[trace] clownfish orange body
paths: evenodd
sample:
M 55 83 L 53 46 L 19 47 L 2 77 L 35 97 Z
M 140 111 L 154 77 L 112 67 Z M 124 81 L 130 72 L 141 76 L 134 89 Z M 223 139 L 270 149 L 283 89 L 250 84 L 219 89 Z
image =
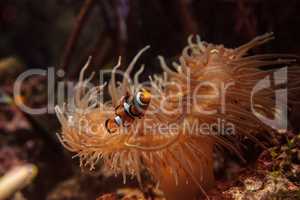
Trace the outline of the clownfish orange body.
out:
M 110 133 L 112 133 L 116 132 L 119 127 L 122 126 L 127 127 L 131 125 L 136 118 L 141 118 L 144 114 L 146 110 L 149 105 L 151 98 L 151 93 L 144 89 L 142 89 L 134 95 L 132 99 L 128 93 L 122 98 L 120 103 L 115 109 L 115 117 L 113 118 L 107 119 L 105 122 L 105 126 L 106 130 Z

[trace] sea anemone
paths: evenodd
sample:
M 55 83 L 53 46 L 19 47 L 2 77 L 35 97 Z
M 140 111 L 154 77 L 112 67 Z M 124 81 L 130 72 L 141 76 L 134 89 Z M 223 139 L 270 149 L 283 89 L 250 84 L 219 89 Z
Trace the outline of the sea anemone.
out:
M 115 75 L 121 63 L 121 59 L 113 69 L 108 87 L 111 101 L 103 101 L 102 94 L 106 84 L 87 89 L 92 76 L 84 80 L 84 73 L 89 64 L 89 60 L 81 71 L 79 81 L 76 87 L 73 102 L 56 107 L 56 112 L 62 128 L 58 137 L 65 148 L 79 156 L 81 166 L 89 166 L 92 171 L 98 162 L 102 159 L 104 168 L 115 174 L 122 174 L 125 184 L 127 175 L 132 175 L 142 184 L 141 172 L 147 170 L 158 181 L 168 199 L 194 198 L 199 191 L 203 193 L 214 185 L 213 164 L 213 152 L 215 147 L 223 146 L 243 158 L 235 144 L 240 138 L 246 137 L 263 146 L 265 146 L 256 138 L 256 134 L 265 130 L 270 133 L 274 133 L 279 130 L 283 131 L 285 127 L 275 123 L 266 124 L 260 117 L 265 116 L 271 117 L 278 116 L 282 118 L 284 111 L 275 106 L 276 101 L 286 103 L 284 98 L 274 98 L 274 86 L 259 88 L 254 96 L 253 90 L 259 81 L 277 72 L 276 65 L 285 65 L 295 61 L 293 55 L 267 54 L 248 56 L 247 51 L 272 39 L 274 34 L 270 33 L 258 37 L 239 47 L 234 49 L 201 41 L 199 37 L 189 37 L 187 46 L 183 50 L 178 62 L 173 64 L 173 68 L 168 67 L 163 57 L 159 56 L 163 74 L 151 76 L 149 84 L 139 83 L 139 75 L 144 71 L 142 66 L 131 81 L 130 74 L 137 60 L 149 47 L 142 49 L 136 56 L 125 71 L 123 81 L 117 83 Z M 114 111 L 120 100 L 128 92 L 132 97 L 140 88 L 147 88 L 151 93 L 151 101 L 148 109 L 142 117 L 134 120 L 130 126 L 122 127 L 112 134 L 108 132 L 104 125 L 106 120 L 115 116 Z M 290 67 L 288 77 L 293 79 L 299 75 L 299 69 L 295 67 Z M 230 124 L 229 128 L 224 125 L 218 130 L 214 127 L 208 126 L 219 122 Z M 298 82 L 290 82 L 291 88 L 297 89 Z M 278 81 L 282 83 L 283 79 L 280 75 Z M 285 71 L 279 71 L 282 76 Z

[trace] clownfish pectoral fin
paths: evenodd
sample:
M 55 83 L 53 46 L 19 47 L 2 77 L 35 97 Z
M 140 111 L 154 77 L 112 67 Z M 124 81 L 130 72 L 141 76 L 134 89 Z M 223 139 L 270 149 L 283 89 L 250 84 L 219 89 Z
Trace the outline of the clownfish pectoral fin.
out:
M 117 114 L 117 110 L 119 109 L 122 104 L 121 104 L 115 107 L 115 114 Z

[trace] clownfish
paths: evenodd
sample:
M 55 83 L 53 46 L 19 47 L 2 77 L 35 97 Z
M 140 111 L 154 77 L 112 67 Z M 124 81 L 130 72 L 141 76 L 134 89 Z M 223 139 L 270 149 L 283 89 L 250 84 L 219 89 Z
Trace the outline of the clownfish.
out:
M 136 93 L 132 98 L 130 97 L 129 93 L 122 97 L 120 104 L 115 108 L 115 117 L 113 118 L 107 119 L 105 122 L 105 126 L 106 130 L 110 133 L 113 133 L 117 131 L 118 127 L 122 126 L 127 127 L 131 125 L 136 118 L 140 118 L 143 117 L 146 110 L 150 103 L 151 97 L 151 93 L 144 89 L 142 89 Z

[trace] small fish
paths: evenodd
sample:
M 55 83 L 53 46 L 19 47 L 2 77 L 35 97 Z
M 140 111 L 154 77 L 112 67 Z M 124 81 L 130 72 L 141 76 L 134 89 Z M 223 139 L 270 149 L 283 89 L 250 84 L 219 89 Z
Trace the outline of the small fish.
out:
M 134 95 L 131 99 L 129 93 L 128 93 L 123 97 L 122 98 L 120 102 L 121 102 L 115 109 L 115 117 L 110 119 L 105 120 L 105 126 L 106 130 L 110 133 L 112 133 L 116 132 L 118 128 L 122 125 L 126 127 L 130 126 L 136 118 L 141 118 L 144 114 L 146 110 L 149 105 L 151 98 L 151 93 L 144 89 L 142 89 Z

